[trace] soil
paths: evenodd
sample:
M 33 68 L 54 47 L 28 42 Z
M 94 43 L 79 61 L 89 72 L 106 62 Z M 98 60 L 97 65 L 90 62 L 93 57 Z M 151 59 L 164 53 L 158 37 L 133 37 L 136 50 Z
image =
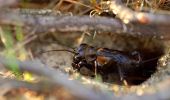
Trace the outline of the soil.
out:
M 96 86 L 102 89 L 104 88 L 108 90 L 108 91 L 112 91 L 118 95 L 123 95 L 133 93 L 139 95 L 150 93 L 155 93 L 155 91 L 159 90 L 158 84 L 166 80 L 170 80 L 169 50 L 167 45 L 164 41 L 152 38 L 145 38 L 147 37 L 142 38 L 125 36 L 115 35 L 109 34 L 105 35 L 101 34 L 97 34 L 95 37 L 86 35 L 80 43 L 77 42 L 82 36 L 83 33 L 74 33 L 70 34 L 66 33 L 62 34 L 55 33 L 55 37 L 59 37 L 58 38 L 54 38 L 54 33 L 52 34 L 48 34 L 48 38 L 44 39 L 42 37 L 39 39 L 29 44 L 29 47 L 35 48 L 33 50 L 34 57 L 40 59 L 43 63 L 47 65 L 63 72 L 68 75 L 72 78 L 76 80 L 78 79 L 80 82 L 88 84 L 87 80 L 94 81 L 94 87 Z M 71 65 L 73 57 L 73 54 L 66 52 L 62 51 L 58 52 L 49 52 L 41 54 L 40 52 L 42 51 L 46 51 L 54 49 L 69 49 L 74 48 L 80 44 L 81 43 L 87 43 L 94 46 L 112 48 L 112 49 L 130 51 L 139 50 L 144 53 L 146 53 L 145 58 L 150 59 L 146 57 L 152 57 L 150 58 L 156 57 L 162 55 L 155 64 L 155 70 L 153 74 L 147 79 L 142 84 L 133 86 L 126 85 L 114 84 L 103 82 L 102 82 L 101 78 L 97 79 L 93 79 L 89 77 L 85 77 L 80 74 L 74 70 L 73 70 Z M 79 78 L 77 77 L 82 77 L 84 78 Z M 91 84 L 89 83 L 89 85 L 93 85 Z M 100 84 L 99 86 L 96 84 Z M 105 38 L 102 37 L 104 36 Z M 148 54 L 151 53 L 150 55 Z

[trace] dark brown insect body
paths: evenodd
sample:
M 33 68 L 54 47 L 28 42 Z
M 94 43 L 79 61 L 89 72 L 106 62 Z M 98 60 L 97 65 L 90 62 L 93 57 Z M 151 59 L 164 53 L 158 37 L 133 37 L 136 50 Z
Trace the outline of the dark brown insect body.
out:
M 90 46 L 86 44 L 82 44 L 77 48 L 76 52 L 75 56 L 74 56 L 72 65 L 74 69 L 76 69 L 82 74 L 93 77 L 97 74 L 97 75 L 101 75 L 104 81 L 109 82 L 114 82 L 120 84 L 122 84 L 123 80 L 125 80 L 129 83 L 127 84 L 138 84 L 138 82 L 136 83 L 133 81 L 139 81 L 139 83 L 147 79 L 142 77 L 147 75 L 143 75 L 147 73 L 146 71 L 144 72 L 142 68 L 143 68 L 142 59 L 141 55 L 137 52 L 135 52 L 129 53 L 115 50 L 104 48 L 97 48 Z

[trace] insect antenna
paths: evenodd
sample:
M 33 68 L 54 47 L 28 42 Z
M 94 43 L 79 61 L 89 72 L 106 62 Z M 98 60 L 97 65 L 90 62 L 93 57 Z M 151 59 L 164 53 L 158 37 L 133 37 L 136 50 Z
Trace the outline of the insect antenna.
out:
M 145 63 L 159 59 L 161 56 L 158 56 L 156 57 L 142 61 L 139 63 Z
M 40 53 L 44 53 L 56 51 L 64 51 L 69 52 L 73 54 L 78 54 L 74 51 L 73 51 L 65 49 L 59 49 L 57 50 L 53 50 L 43 51 Z

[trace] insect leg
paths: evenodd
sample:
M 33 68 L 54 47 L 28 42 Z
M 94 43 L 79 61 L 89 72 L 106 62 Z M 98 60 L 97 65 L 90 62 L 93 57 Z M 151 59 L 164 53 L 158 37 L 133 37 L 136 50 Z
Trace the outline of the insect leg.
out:
M 93 62 L 95 63 L 95 76 L 97 76 L 97 61 Z
M 126 80 L 124 79 L 124 75 L 122 71 L 120 66 L 118 66 L 118 70 L 120 78 L 120 82 L 121 80 L 122 82 L 125 86 L 128 86 L 128 84 Z
M 119 65 L 118 67 L 118 71 L 120 78 L 121 82 L 122 81 L 124 80 L 124 76 L 120 67 Z

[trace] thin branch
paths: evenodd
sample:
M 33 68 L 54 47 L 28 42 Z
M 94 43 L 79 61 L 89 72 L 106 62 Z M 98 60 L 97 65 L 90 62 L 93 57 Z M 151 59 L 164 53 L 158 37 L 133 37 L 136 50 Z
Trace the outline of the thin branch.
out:
M 141 12 L 137 12 L 132 10 L 126 6 L 120 1 L 122 0 L 112 0 L 109 2 L 107 3 L 110 4 L 110 8 L 120 19 L 126 23 L 133 22 L 137 22 L 143 24 L 161 25 L 170 25 L 170 14 L 157 13 L 153 13 L 149 12 L 150 13 Z
M 17 63 L 20 70 L 21 71 L 26 71 L 31 72 L 35 74 L 44 76 L 46 77 L 57 85 L 61 86 L 69 90 L 69 92 L 73 95 L 77 97 L 77 96 L 82 98 L 93 100 L 98 100 L 111 99 L 111 97 L 106 95 L 107 94 L 98 93 L 94 92 L 94 90 L 88 87 L 86 87 L 76 81 L 69 81 L 67 76 L 58 71 L 55 70 L 51 68 L 51 69 L 48 67 L 46 67 L 40 63 L 33 61 L 35 62 L 31 61 L 27 61 L 21 62 L 16 60 L 16 64 Z M 10 59 L 7 59 L 3 57 L 0 57 L 0 63 L 4 65 L 5 65 L 6 68 L 8 68 L 8 66 L 10 63 Z
M 10 91 L 14 89 L 24 89 L 37 92 L 39 93 L 52 94 L 55 92 L 55 93 L 58 92 L 60 93 L 55 94 L 56 98 L 60 98 L 60 95 L 63 100 L 64 99 L 67 98 L 68 100 L 68 97 L 65 97 L 61 96 L 61 95 L 63 92 L 59 92 L 59 91 L 64 90 L 64 92 L 65 94 L 66 92 L 69 96 L 71 100 L 74 98 L 74 100 L 84 99 L 84 98 L 77 96 L 79 95 L 75 96 L 74 96 L 68 91 L 62 87 L 58 85 L 53 82 L 50 81 L 52 80 L 39 80 L 41 81 L 34 83 L 36 82 L 32 83 L 28 82 L 19 80 L 11 79 L 0 79 L 0 87 L 1 91 L 0 92 L 0 96 L 3 96 Z M 25 94 L 23 93 L 18 93 L 21 94 Z
M 41 81 L 37 83 L 31 83 L 17 80 L 13 79 L 0 79 L 0 89 L 4 90 L 0 92 L 1 95 L 7 92 L 8 90 L 20 88 L 26 88 L 34 91 L 49 92 L 55 87 L 56 87 L 56 85 L 46 81 L 46 82 Z
M 21 25 L 25 26 L 25 30 L 23 30 L 27 32 L 32 30 L 31 29 L 37 29 L 35 30 L 37 33 L 56 32 L 54 31 L 65 32 L 78 32 L 91 31 L 95 31 L 99 33 L 111 33 L 115 34 L 116 33 L 124 35 L 142 36 L 149 37 L 147 36 L 155 37 L 159 37 L 163 36 L 166 37 L 170 37 L 170 33 L 169 35 L 170 29 L 168 24 L 168 26 L 152 25 L 143 25 L 134 23 L 126 24 L 122 23 L 119 19 L 114 18 L 100 17 L 78 16 L 63 16 L 65 15 L 60 16 L 47 14 L 41 14 L 42 11 L 40 9 L 40 13 L 36 13 L 37 11 L 34 12 L 30 11 L 31 13 L 24 12 L 20 10 L 16 10 L 8 9 L 8 10 L 0 12 L 0 23 L 2 24 L 6 24 Z
M 21 12 L 21 14 L 19 10 L 15 10 L 17 11 L 7 11 L 1 12 L 0 19 L 1 23 L 12 24 L 10 23 L 16 24 L 23 23 L 24 25 L 35 26 L 39 26 L 37 30 L 38 32 L 51 31 L 69 32 L 82 31 L 95 31 L 95 30 L 103 32 L 114 32 L 123 30 L 123 27 L 121 21 L 116 19 L 110 19 L 103 17 L 94 17 L 90 18 L 89 16 L 59 16 L 49 15 L 33 14 L 29 14 Z

